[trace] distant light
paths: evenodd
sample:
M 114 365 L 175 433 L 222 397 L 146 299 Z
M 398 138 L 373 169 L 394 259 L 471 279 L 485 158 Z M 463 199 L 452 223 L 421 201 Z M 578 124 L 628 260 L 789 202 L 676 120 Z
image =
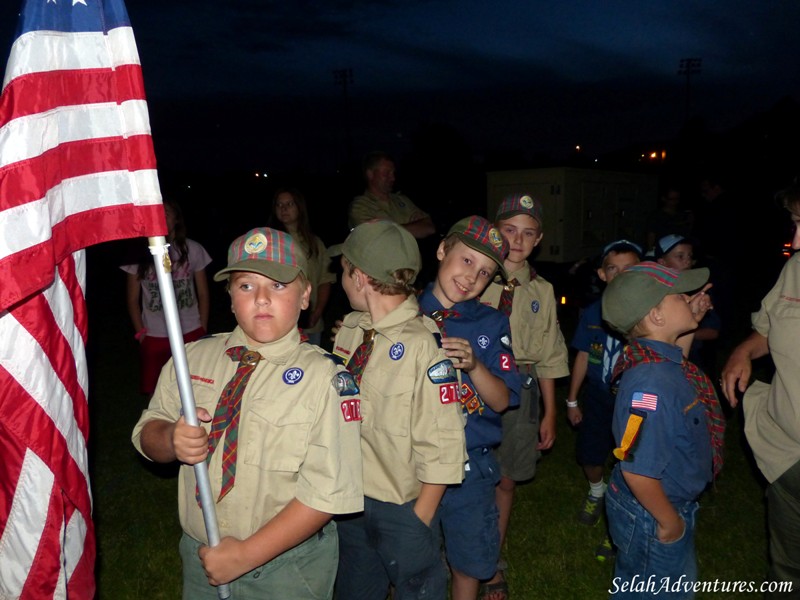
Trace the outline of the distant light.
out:
M 187 189 L 191 189 L 191 185 L 187 185 Z
M 595 157 L 594 162 L 597 163 L 598 161 L 597 157 L 596 159 Z
M 652 159 L 656 159 L 658 156 L 657 152 L 651 152 L 650 157 Z
M 559 302 L 563 305 L 566 305 L 566 296 L 561 296 L 561 301 Z
M 268 174 L 267 173 L 263 173 L 262 176 L 262 177 L 267 178 L 268 176 Z
M 259 173 L 255 173 L 255 177 L 257 178 L 261 176 L 260 175 Z
M 580 145 L 576 145 L 575 148 L 575 150 L 579 152 L 581 151 L 581 147 Z
M 664 160 L 666 159 L 666 152 L 667 151 L 663 150 L 661 152 L 661 159 Z

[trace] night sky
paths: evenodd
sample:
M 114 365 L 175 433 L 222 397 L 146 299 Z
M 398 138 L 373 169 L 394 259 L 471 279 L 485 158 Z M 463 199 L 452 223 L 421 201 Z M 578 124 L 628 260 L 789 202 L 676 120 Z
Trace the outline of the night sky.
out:
M 598 155 L 634 143 L 675 137 L 685 119 L 686 78 L 677 74 L 681 58 L 702 58 L 701 72 L 692 77 L 691 114 L 702 117 L 708 129 L 726 129 L 800 91 L 799 3 L 744 1 L 597 2 L 586 0 L 568 2 L 447 0 L 429 1 L 286 1 L 132 0 L 127 3 L 143 66 L 159 165 L 179 169 L 301 169 L 323 172 L 369 149 L 383 148 L 400 154 L 408 149 L 409 139 L 420 126 L 442 123 L 460 134 L 476 158 L 509 151 L 525 156 L 565 156 L 579 143 L 585 152 Z M 16 0 L 5 0 L 0 9 L 0 32 L 6 48 L 11 40 Z M 343 86 L 335 83 L 334 70 L 351 69 L 345 104 Z

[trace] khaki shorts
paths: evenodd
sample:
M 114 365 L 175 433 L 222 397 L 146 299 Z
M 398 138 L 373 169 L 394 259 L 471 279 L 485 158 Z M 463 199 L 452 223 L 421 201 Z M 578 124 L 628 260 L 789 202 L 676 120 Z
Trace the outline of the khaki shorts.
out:
M 523 385 L 520 390 L 520 404 L 518 408 L 507 410 L 502 416 L 503 437 L 500 446 L 495 450 L 497 460 L 500 466 L 502 476 L 509 478 L 517 482 L 527 481 L 534 477 L 538 460 L 541 456 L 541 452 L 536 448 L 539 438 L 539 415 L 540 393 L 537 380 L 533 377 L 530 384 L 524 383 L 528 376 L 529 367 L 521 365 L 519 370 L 523 380 Z

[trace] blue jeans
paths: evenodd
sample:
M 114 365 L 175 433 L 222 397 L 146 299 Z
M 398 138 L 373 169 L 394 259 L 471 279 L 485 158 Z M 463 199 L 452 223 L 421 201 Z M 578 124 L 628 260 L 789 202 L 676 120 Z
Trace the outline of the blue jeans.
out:
M 388 596 L 390 584 L 394 586 L 393 599 L 398 600 L 445 600 L 447 593 L 447 572 L 441 546 L 441 533 L 438 512 L 429 526 L 422 522 L 413 511 L 415 500 L 399 505 L 364 497 L 365 509 L 363 513 L 336 518 L 339 531 L 339 569 L 336 581 L 336 597 L 340 600 L 383 600 Z
M 691 501 L 675 507 L 686 524 L 683 537 L 669 543 L 662 543 L 657 538 L 657 522 L 652 516 L 634 497 L 625 483 L 619 468 L 615 468 L 608 486 L 605 503 L 611 537 L 617 549 L 614 577 L 609 588 L 610 598 L 627 600 L 653 597 L 656 590 L 659 598 L 682 599 L 694 598 L 693 584 L 697 579 L 697 568 L 694 542 L 695 516 L 698 506 L 697 502 Z

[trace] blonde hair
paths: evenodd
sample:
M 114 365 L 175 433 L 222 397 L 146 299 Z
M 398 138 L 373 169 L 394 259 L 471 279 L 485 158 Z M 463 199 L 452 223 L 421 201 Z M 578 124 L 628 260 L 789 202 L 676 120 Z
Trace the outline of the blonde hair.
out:
M 409 296 L 416 293 L 411 281 L 415 278 L 416 271 L 408 268 L 396 269 L 392 274 L 395 283 L 385 283 L 377 281 L 372 277 L 365 273 L 368 283 L 374 290 L 383 295 L 400 295 Z M 357 267 L 345 257 L 343 257 L 345 272 L 345 276 L 351 276 L 353 271 Z

